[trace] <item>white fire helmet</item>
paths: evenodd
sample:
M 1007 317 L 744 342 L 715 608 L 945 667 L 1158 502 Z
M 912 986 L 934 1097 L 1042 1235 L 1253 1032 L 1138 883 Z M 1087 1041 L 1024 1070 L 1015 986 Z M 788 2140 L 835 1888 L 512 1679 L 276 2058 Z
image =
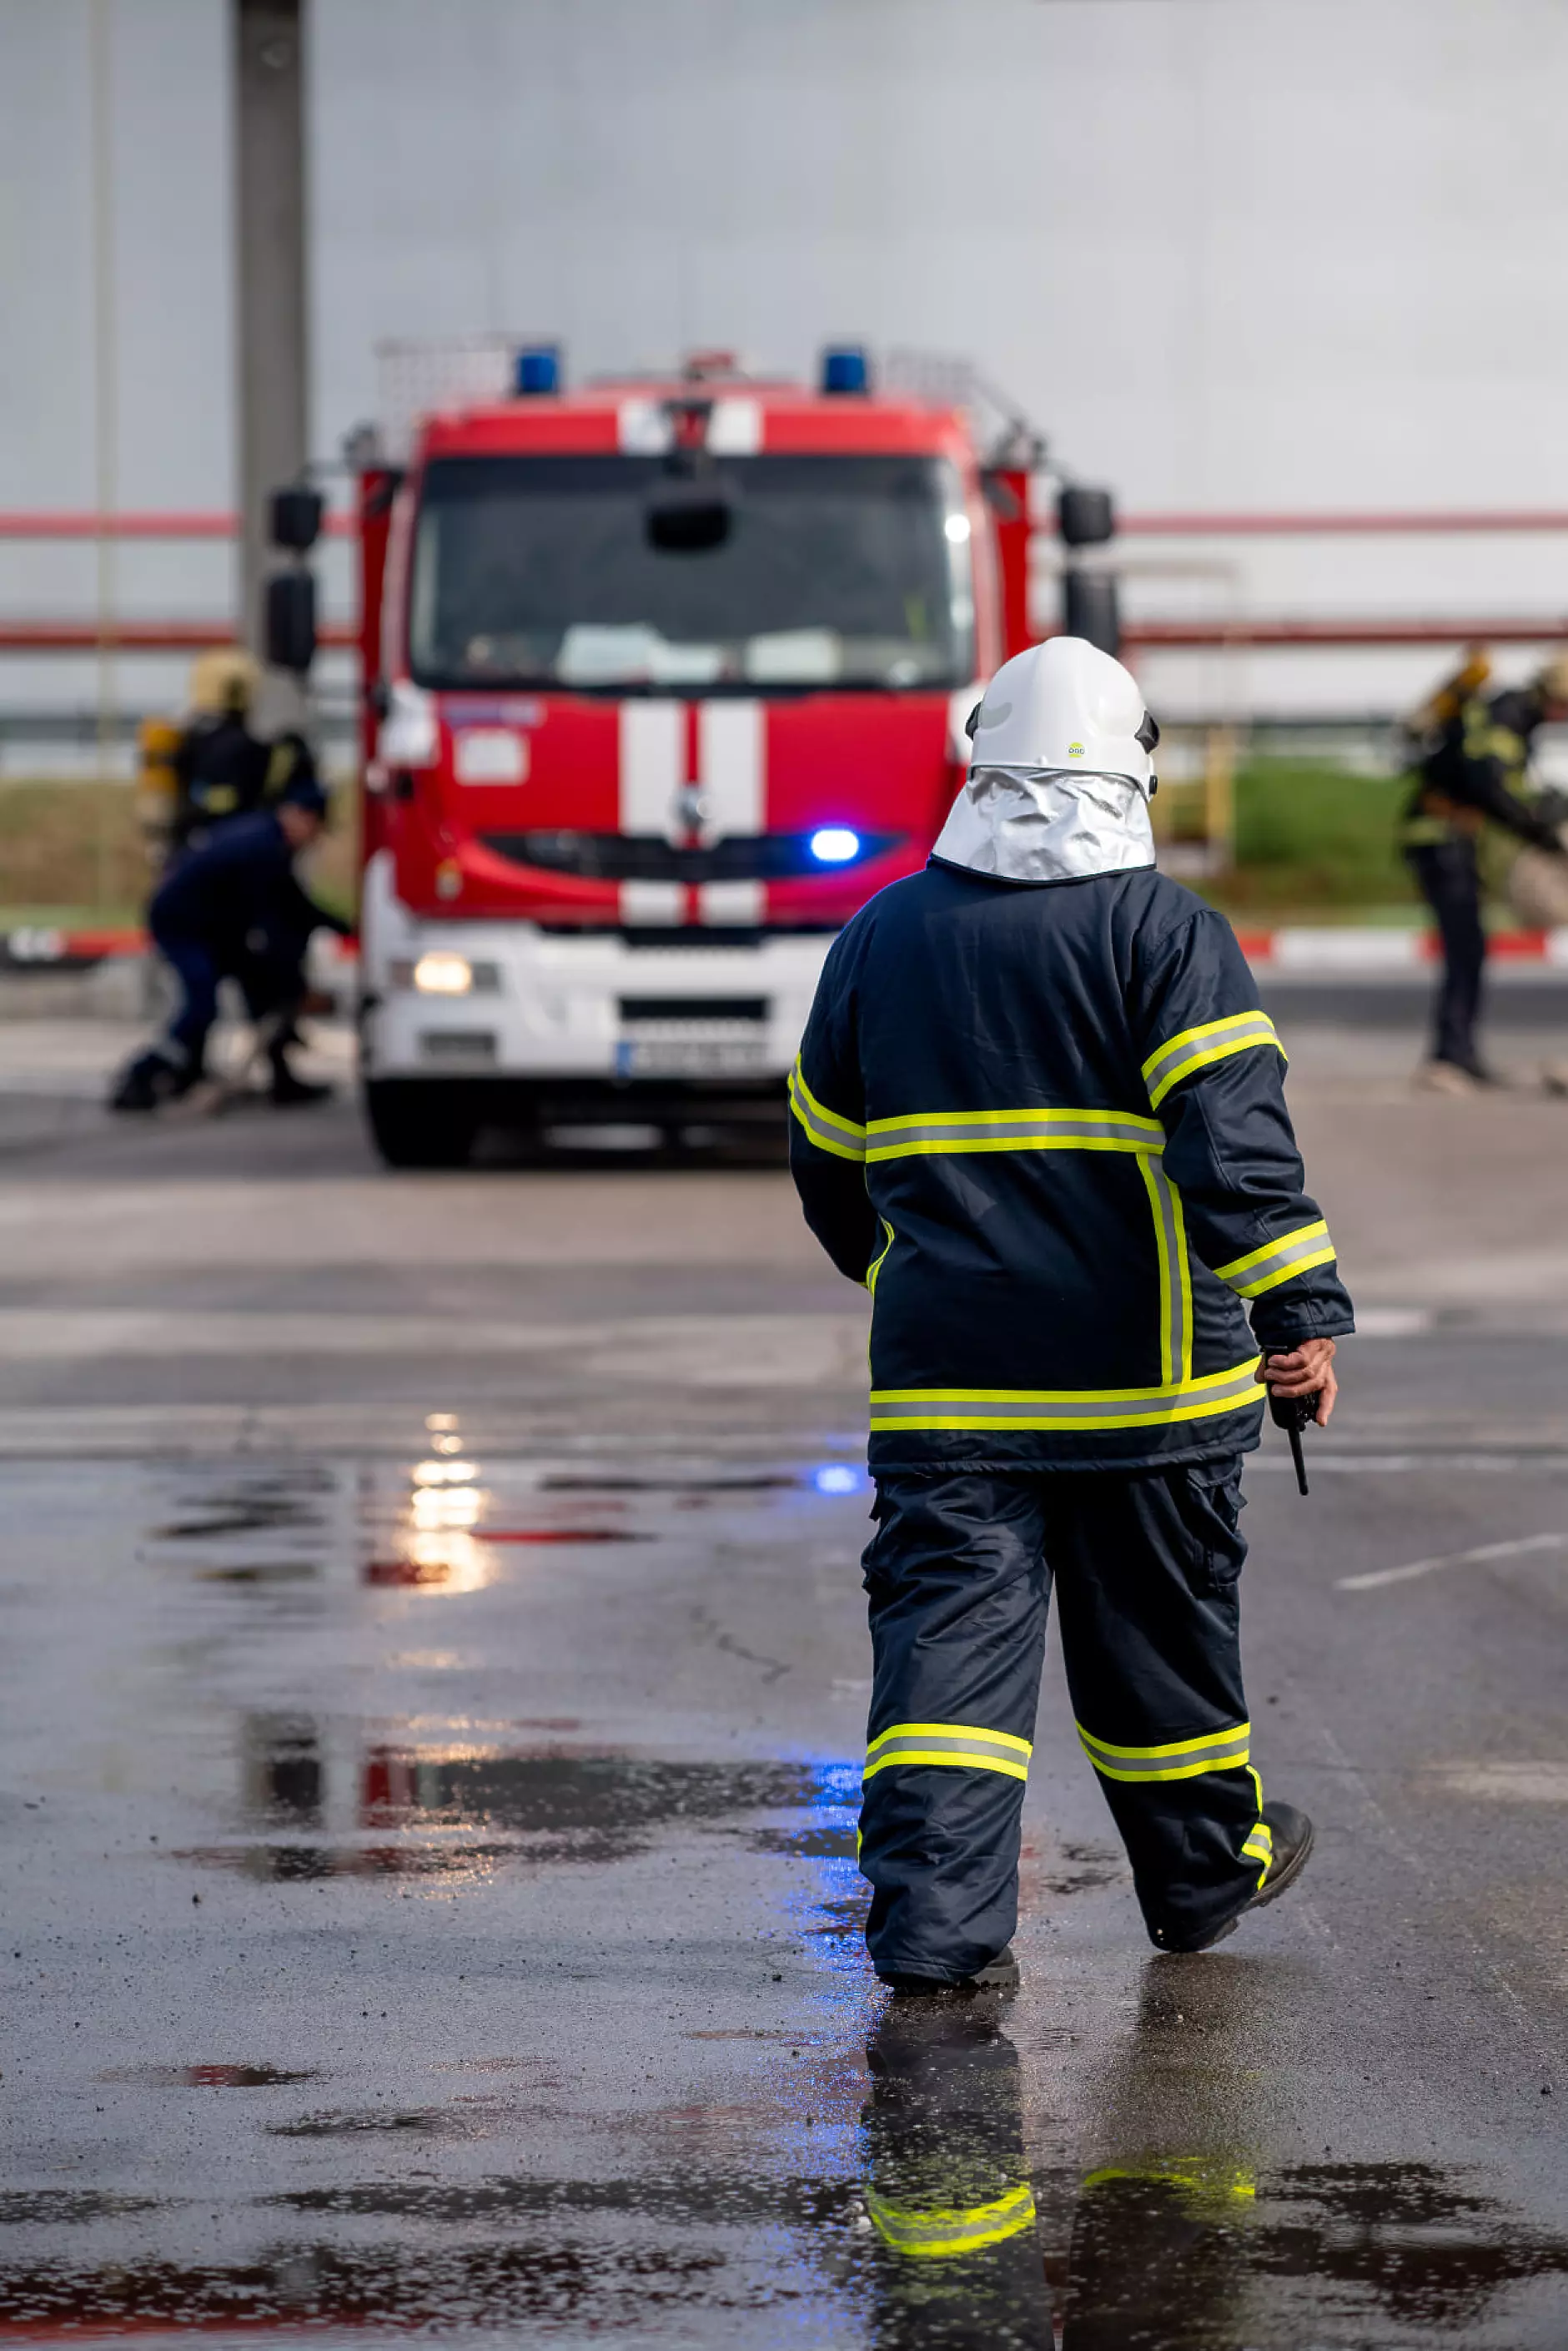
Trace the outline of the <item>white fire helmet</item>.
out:
M 1059 636 L 1028 648 L 1005 663 L 993 676 L 970 724 L 973 745 L 971 766 L 1124 776 L 1149 795 L 1154 780 L 1150 756 L 1159 731 L 1148 716 L 1137 683 L 1125 666 L 1082 637 Z

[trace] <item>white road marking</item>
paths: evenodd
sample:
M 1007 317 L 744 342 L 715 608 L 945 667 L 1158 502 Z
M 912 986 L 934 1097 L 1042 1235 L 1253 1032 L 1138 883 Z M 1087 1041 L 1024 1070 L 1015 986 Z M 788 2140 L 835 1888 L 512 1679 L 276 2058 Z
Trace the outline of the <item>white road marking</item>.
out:
M 1470 1763 L 1458 1762 L 1434 1766 L 1428 1775 L 1441 1782 L 1447 1794 L 1480 1800 L 1536 1803 L 1568 1803 L 1568 1763 L 1547 1761 L 1488 1761 Z
M 1337 1580 L 1334 1589 L 1349 1591 L 1364 1591 L 1416 1580 L 1449 1568 L 1489 1562 L 1500 1559 L 1568 1547 L 1568 1533 L 1546 1532 L 1529 1537 L 1497 1542 L 1449 1554 L 1440 1555 L 1396 1567 Z

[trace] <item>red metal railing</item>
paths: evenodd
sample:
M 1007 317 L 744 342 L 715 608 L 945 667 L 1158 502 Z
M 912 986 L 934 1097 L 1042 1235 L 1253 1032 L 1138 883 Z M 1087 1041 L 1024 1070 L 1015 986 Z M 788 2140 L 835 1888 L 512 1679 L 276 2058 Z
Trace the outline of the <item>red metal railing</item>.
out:
M 1123 634 L 1128 651 L 1397 648 L 1476 643 L 1521 644 L 1568 643 L 1568 614 L 1530 617 L 1320 619 L 1148 620 L 1128 623 Z M 1272 538 L 1347 536 L 1568 534 L 1568 511 L 1499 509 L 1366 512 L 1149 513 L 1125 516 L 1118 526 L 1121 538 Z M 96 620 L 0 620 L 0 653 L 95 653 L 102 648 L 135 654 L 197 652 L 233 641 L 233 625 L 223 620 L 117 620 L 104 625 Z M 63 511 L 0 511 L 0 541 L 229 541 L 238 534 L 238 517 L 220 511 L 128 511 L 105 514 Z M 353 623 L 326 622 L 319 631 L 322 644 L 335 650 L 354 650 L 359 634 Z M 331 538 L 353 538 L 357 527 L 352 514 L 329 513 L 323 527 Z

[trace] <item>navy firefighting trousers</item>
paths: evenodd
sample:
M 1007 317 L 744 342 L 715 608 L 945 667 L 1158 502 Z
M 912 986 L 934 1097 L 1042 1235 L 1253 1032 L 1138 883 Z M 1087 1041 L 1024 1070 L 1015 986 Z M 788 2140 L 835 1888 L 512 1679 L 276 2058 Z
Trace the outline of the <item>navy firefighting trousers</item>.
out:
M 1241 1683 L 1237 1582 L 1247 1547 L 1239 1529 L 1241 1458 L 1141 1473 L 893 1472 L 877 1479 L 876 1533 L 863 1558 L 875 1661 L 861 1818 L 861 1869 L 874 1888 L 867 1935 L 877 1972 L 957 1981 L 1002 1951 L 1015 1928 L 1021 1812 L 1032 1747 L 1052 1579 L 1056 1583 L 1067 1684 L 1081 1741 L 1103 1787 L 1133 1867 L 1136 1889 L 1152 1940 L 1178 1949 L 1231 1915 L 1265 1874 L 1271 1855 Z

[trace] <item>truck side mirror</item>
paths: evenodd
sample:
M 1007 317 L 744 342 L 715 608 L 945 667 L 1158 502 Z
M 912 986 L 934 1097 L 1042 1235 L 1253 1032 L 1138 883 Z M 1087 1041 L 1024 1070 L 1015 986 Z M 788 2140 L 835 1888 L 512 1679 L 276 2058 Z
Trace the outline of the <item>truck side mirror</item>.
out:
M 1062 487 L 1057 501 L 1059 536 L 1065 546 L 1077 547 L 1104 544 L 1116 535 L 1116 518 L 1113 496 L 1108 490 L 1075 485 Z
M 1108 572 L 1071 567 L 1063 573 L 1063 618 L 1064 633 L 1082 638 L 1115 657 L 1120 651 L 1119 596 L 1116 579 Z
M 321 533 L 326 502 L 319 492 L 305 485 L 294 484 L 274 491 L 269 499 L 269 535 L 272 545 L 278 549 L 301 553 L 310 550 Z
M 271 666 L 302 675 L 309 670 L 317 651 L 316 586 L 313 574 L 301 569 L 275 574 L 267 580 L 265 590 L 265 659 Z

